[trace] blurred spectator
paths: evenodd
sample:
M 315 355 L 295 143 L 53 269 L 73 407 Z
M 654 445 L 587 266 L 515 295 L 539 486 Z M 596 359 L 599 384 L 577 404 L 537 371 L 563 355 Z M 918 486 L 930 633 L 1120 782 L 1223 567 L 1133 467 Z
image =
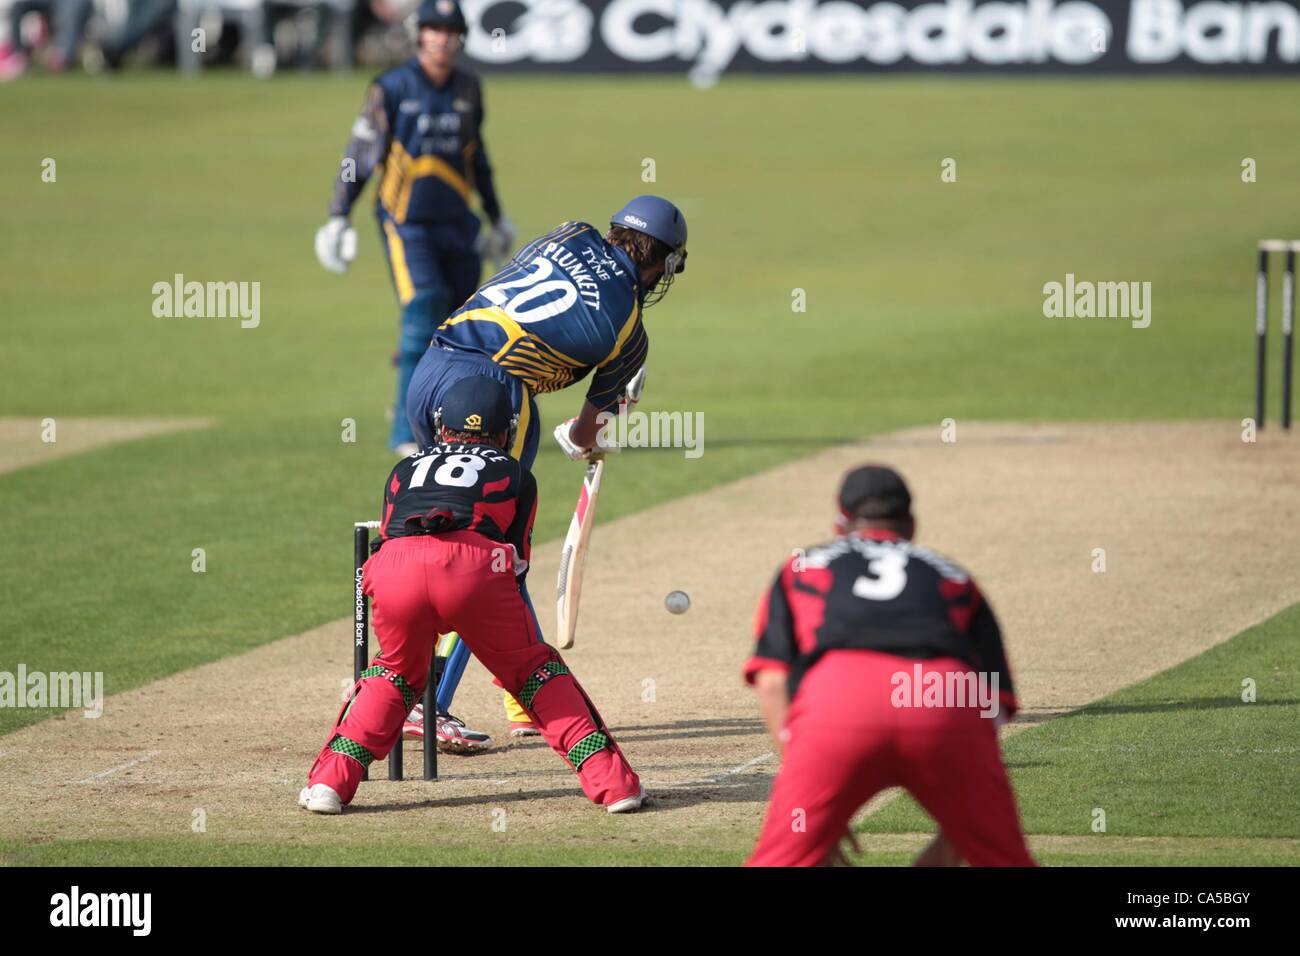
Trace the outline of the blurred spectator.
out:
M 111 69 L 119 69 L 125 57 L 149 35 L 166 30 L 169 34 L 177 12 L 177 0 L 129 0 L 127 20 L 114 34 L 106 38 L 103 47 L 105 65 Z
M 76 65 L 79 57 L 88 70 L 119 69 L 129 56 L 156 65 L 176 64 L 185 70 L 245 60 L 258 75 L 270 75 L 279 66 L 348 68 L 356 61 L 372 64 L 390 64 L 408 57 L 414 25 L 408 21 L 422 0 L 355 0 L 302 0 L 79 0 L 0 0 L 0 81 L 16 78 L 34 64 L 59 72 Z M 200 17 L 209 34 L 205 50 L 178 49 Z
M 92 0 L 14 0 L 9 9 L 9 42 L 0 48 L 0 80 L 11 80 L 24 73 L 46 30 L 43 23 L 36 40 L 29 44 L 23 36 L 22 22 L 28 14 L 37 13 L 53 23 L 54 37 L 53 43 L 41 49 L 38 59 L 43 67 L 53 72 L 62 72 L 75 63 L 79 44 L 92 10 Z

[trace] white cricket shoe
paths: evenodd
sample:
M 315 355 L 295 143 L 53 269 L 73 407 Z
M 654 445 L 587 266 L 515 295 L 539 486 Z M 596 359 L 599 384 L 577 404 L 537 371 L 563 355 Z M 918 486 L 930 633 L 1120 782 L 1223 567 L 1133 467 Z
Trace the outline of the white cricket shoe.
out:
M 299 806 L 312 812 L 323 814 L 341 814 L 342 806 L 339 794 L 330 787 L 320 782 L 312 786 L 303 788 L 299 795 L 298 802 Z
M 443 753 L 456 754 L 468 754 L 482 751 L 491 747 L 492 739 L 489 734 L 468 728 L 460 718 L 446 714 L 439 714 L 436 723 L 436 737 L 438 750 Z M 403 737 L 411 739 L 424 739 L 425 725 L 423 703 L 416 703 L 404 722 L 402 730 Z
M 489 734 L 468 728 L 460 718 L 450 715 L 442 714 L 437 717 L 436 730 L 438 751 L 445 753 L 462 754 L 478 752 L 490 748 L 493 740 Z
M 606 805 L 607 812 L 612 814 L 633 812 L 640 809 L 647 800 L 648 796 L 643 786 L 637 794 L 614 802 L 610 804 Z

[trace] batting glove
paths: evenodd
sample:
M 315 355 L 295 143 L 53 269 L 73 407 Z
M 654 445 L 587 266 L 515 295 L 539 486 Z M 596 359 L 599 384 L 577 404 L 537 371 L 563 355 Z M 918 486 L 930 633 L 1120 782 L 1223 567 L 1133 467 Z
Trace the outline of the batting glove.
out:
M 516 231 L 513 223 L 508 216 L 502 215 L 489 229 L 478 237 L 475 244 L 476 251 L 483 257 L 491 260 L 497 269 L 508 260 L 516 238 Z
M 357 239 L 355 229 L 351 227 L 347 218 L 342 216 L 333 216 L 315 234 L 315 250 L 318 260 L 325 269 L 336 274 L 344 274 L 356 256 L 357 248 Z
M 591 449 L 579 446 L 571 439 L 571 428 L 577 420 L 576 417 L 559 423 L 554 430 L 554 437 L 567 457 L 571 460 L 578 461 L 586 459 L 591 455 Z
M 626 404 L 629 411 L 635 407 L 639 401 L 644 388 L 648 367 L 643 365 L 633 377 L 627 383 L 620 404 Z
M 577 461 L 586 460 L 596 456 L 600 456 L 616 453 L 620 450 L 617 444 L 605 445 L 599 444 L 599 432 L 597 445 L 590 448 L 585 448 L 576 444 L 571 437 L 571 430 L 577 419 L 576 417 L 560 423 L 554 430 L 554 437 L 567 457 L 571 460 Z

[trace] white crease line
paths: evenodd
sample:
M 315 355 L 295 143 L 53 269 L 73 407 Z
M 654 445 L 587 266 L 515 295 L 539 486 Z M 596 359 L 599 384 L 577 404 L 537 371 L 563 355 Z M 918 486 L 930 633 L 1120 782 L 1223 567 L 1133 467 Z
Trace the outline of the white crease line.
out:
M 672 783 L 646 781 L 646 786 L 667 788 L 714 784 L 720 783 L 728 777 L 742 772 L 756 765 L 770 760 L 776 754 L 768 752 L 730 769 L 715 777 Z
M 80 784 L 86 784 L 91 783 L 98 779 L 139 764 L 149 760 L 161 753 L 160 751 L 151 751 L 144 756 L 127 762 L 127 763 L 107 769 L 77 782 Z

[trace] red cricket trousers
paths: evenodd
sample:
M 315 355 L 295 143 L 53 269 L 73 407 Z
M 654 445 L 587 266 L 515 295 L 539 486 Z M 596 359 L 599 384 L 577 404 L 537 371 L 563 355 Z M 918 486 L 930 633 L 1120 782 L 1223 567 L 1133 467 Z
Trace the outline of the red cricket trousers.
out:
M 901 671 L 910 674 L 917 660 L 856 649 L 829 652 L 803 677 L 786 719 L 788 740 L 759 838 L 747 866 L 808 866 L 824 864 L 859 808 L 883 788 L 903 786 L 935 820 L 965 861 L 975 866 L 1034 866 L 1019 821 L 1014 795 L 1003 764 L 994 721 L 974 707 L 895 707 L 891 701 L 891 677 Z M 971 670 L 960 659 L 940 658 L 921 662 L 923 673 Z
M 518 590 L 511 548 L 471 531 L 390 539 L 365 563 L 364 580 L 380 651 L 355 688 L 310 773 L 308 786 L 323 782 L 335 790 L 346 805 L 356 793 L 365 765 L 385 757 L 398 741 L 403 720 L 424 689 L 437 634 L 456 630 L 475 656 L 524 707 L 548 744 L 576 770 L 584 793 L 596 804 L 606 805 L 639 793 L 641 785 L 594 707 L 555 649 L 536 639 L 536 621 Z M 426 732 L 433 732 L 432 715 L 426 715 Z

